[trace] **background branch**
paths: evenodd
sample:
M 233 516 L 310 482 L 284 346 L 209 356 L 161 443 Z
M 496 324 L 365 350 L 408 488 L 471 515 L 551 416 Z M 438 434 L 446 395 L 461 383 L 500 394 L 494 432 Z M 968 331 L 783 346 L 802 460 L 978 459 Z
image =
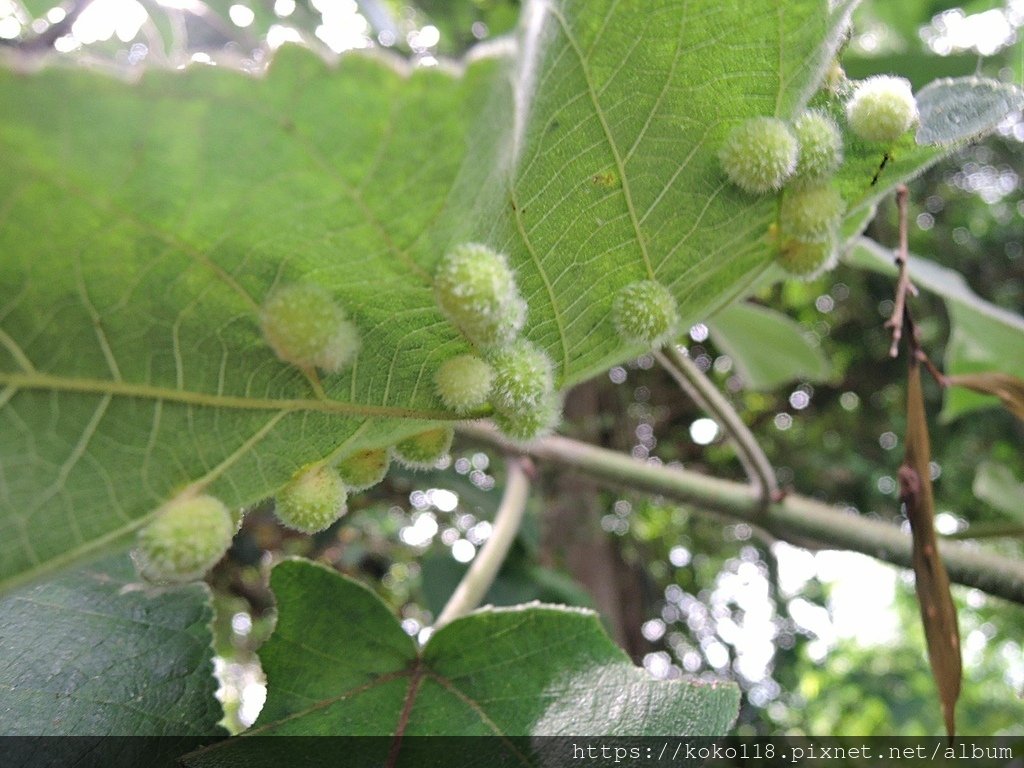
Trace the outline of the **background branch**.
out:
M 458 428 L 462 434 L 510 451 L 517 451 L 563 467 L 576 469 L 607 485 L 649 492 L 763 528 L 780 539 L 800 546 L 857 551 L 880 560 L 904 567 L 911 567 L 911 537 L 892 525 L 855 514 L 793 493 L 763 509 L 761 498 L 748 485 L 711 477 L 692 471 L 648 464 L 615 452 L 558 436 L 541 439 L 526 447 L 517 447 L 507 442 L 489 424 L 465 423 Z M 959 542 L 944 540 L 939 544 L 951 581 L 981 590 L 998 597 L 1024 604 L 1024 562 L 1010 559 Z
M 736 449 L 738 457 L 752 483 L 756 486 L 766 503 L 779 494 L 774 470 L 753 434 L 749 430 L 738 413 L 691 359 L 679 351 L 675 345 L 665 345 L 660 352 L 655 352 L 656 358 L 697 405 L 719 423 Z
M 522 457 L 513 457 L 507 462 L 508 470 L 505 491 L 495 515 L 491 535 L 475 558 L 434 624 L 436 629 L 469 612 L 478 606 L 491 586 L 515 539 L 523 517 L 530 486 Z

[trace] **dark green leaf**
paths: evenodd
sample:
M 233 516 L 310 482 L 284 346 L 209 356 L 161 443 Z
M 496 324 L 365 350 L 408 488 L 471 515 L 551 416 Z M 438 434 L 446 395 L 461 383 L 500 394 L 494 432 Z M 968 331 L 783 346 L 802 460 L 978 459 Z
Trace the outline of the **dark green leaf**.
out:
M 716 735 L 727 733 L 738 711 L 738 691 L 734 686 L 678 681 L 654 681 L 609 640 L 593 611 L 536 605 L 506 609 L 484 609 L 444 626 L 420 650 L 376 596 L 356 582 L 308 561 L 288 561 L 274 568 L 271 581 L 280 609 L 276 630 L 260 653 L 268 683 L 268 700 L 251 735 L 371 735 L 393 737 L 396 750 L 402 737 L 432 735 L 511 737 L 551 735 Z M 245 751 L 246 736 L 199 757 L 222 766 L 234 747 Z M 381 748 L 368 740 L 366 749 Z M 454 755 L 452 765 L 464 764 Z
M 210 622 L 212 615 L 205 586 L 197 584 L 169 589 L 148 589 L 137 582 L 132 564 L 124 553 L 59 578 L 14 592 L 0 602 L 0 728 L 2 735 L 54 736 L 206 736 L 222 734 L 217 724 L 223 713 L 214 696 L 217 686 L 213 673 Z

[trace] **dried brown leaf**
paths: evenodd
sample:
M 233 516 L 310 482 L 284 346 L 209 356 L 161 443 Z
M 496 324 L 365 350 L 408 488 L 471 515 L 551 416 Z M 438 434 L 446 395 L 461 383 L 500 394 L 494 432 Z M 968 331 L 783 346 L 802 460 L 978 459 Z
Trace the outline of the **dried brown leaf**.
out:
M 906 455 L 899 472 L 901 494 L 912 529 L 915 582 L 927 643 L 929 660 L 937 685 L 947 733 L 951 741 L 955 732 L 955 706 L 961 690 L 962 670 L 959 632 L 956 610 L 951 595 L 948 574 L 938 552 L 934 523 L 934 504 L 930 472 L 930 445 L 921 384 L 920 366 L 915 363 L 910 366 L 908 377 Z

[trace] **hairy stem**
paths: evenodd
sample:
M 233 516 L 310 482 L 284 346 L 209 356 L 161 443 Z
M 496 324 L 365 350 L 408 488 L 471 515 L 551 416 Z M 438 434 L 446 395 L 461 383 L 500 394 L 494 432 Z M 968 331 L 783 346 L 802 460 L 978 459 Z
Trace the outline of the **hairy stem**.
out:
M 496 513 L 491 535 L 474 560 L 435 622 L 435 630 L 476 608 L 492 584 L 514 541 L 522 520 L 530 487 L 528 476 L 521 457 L 514 457 L 507 462 L 508 470 L 504 494 Z
M 743 422 L 738 413 L 691 359 L 683 354 L 673 345 L 667 345 L 655 354 L 660 363 L 699 407 L 713 417 L 722 427 L 735 447 L 739 458 L 748 476 L 766 503 L 779 493 L 774 470 L 754 436 Z
M 911 567 L 911 538 L 893 525 L 861 516 L 794 493 L 763 508 L 761 498 L 748 485 L 714 478 L 691 471 L 648 464 L 616 452 L 557 436 L 541 439 L 524 448 L 518 448 L 508 443 L 491 427 L 478 423 L 464 423 L 458 428 L 464 434 L 510 451 L 518 451 L 557 465 L 582 471 L 604 484 L 657 494 L 676 501 L 692 504 L 700 511 L 713 512 L 765 529 L 778 538 L 800 546 L 816 549 L 840 549 L 856 551 L 895 565 Z M 940 550 L 951 580 L 1024 605 L 1024 563 L 953 541 L 941 540 Z

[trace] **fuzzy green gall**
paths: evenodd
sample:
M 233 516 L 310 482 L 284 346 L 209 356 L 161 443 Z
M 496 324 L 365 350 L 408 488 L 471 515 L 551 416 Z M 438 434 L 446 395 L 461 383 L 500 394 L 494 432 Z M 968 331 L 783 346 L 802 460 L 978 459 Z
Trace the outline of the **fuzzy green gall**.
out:
M 882 75 L 869 78 L 858 84 L 851 98 L 846 104 L 847 121 L 854 134 L 866 141 L 892 143 L 909 130 L 919 117 L 916 103 L 909 80 L 902 78 Z
M 641 344 L 647 347 L 652 347 L 668 339 L 676 330 L 679 320 L 677 305 L 675 299 L 666 287 L 660 283 L 648 280 L 630 284 L 619 290 L 614 298 L 612 308 L 612 321 L 619 336 L 628 344 Z
M 319 368 L 328 373 L 338 372 L 355 357 L 360 345 L 358 330 L 347 318 L 346 313 L 326 289 L 314 284 L 294 284 L 277 289 L 266 300 L 260 312 L 260 327 L 265 340 L 281 360 L 306 368 Z
M 231 543 L 236 527 L 229 511 L 221 501 L 208 495 L 171 500 L 156 512 L 154 519 L 139 532 L 137 549 L 132 554 L 142 577 L 154 583 L 178 583 L 198 580 L 223 557 Z
M 518 411 L 496 411 L 494 419 L 496 425 L 503 435 L 514 443 L 524 444 L 552 433 L 562 421 L 562 399 L 558 393 L 552 392 L 543 396 L 534 407 Z
M 514 276 L 505 256 L 482 244 L 469 243 L 454 247 L 442 259 L 435 274 L 434 288 L 436 300 L 444 313 L 471 343 L 482 349 L 502 347 L 512 341 L 523 327 L 526 316 L 526 304 L 519 293 Z
M 805 180 L 818 179 L 833 174 L 841 164 L 843 155 L 842 135 L 834 120 L 823 112 L 812 110 L 803 114 L 794 121 L 793 130 L 799 145 L 799 153 L 795 174 L 797 178 Z
M 554 391 L 552 363 L 548 355 L 529 341 L 519 340 L 509 347 L 494 355 L 491 360 L 494 371 L 494 380 L 491 395 L 491 403 L 497 412 L 508 414 L 523 412 L 534 408 L 548 395 Z
M 818 182 L 786 189 L 780 208 L 780 224 L 783 235 L 795 238 L 802 241 L 820 241 L 831 237 L 838 228 L 845 210 L 845 203 L 840 193 L 828 183 Z
M 465 413 L 485 405 L 490 394 L 494 376 L 494 371 L 488 363 L 475 355 L 463 354 L 446 360 L 438 369 L 435 375 L 436 390 L 444 405 L 457 413 Z
M 797 165 L 799 146 L 796 138 L 788 126 L 781 120 L 769 117 L 756 117 L 737 125 L 728 135 L 719 150 L 718 156 L 723 170 L 731 182 L 745 191 L 754 194 L 764 194 L 779 190 L 793 174 Z
M 298 472 L 278 493 L 275 500 L 275 514 L 284 525 L 304 533 L 315 533 L 327 528 L 347 512 L 346 504 L 347 494 L 345 486 L 337 470 L 331 467 L 314 465 Z
M 802 241 L 794 239 L 788 239 L 781 245 L 776 258 L 776 262 L 791 275 L 800 279 L 807 281 L 814 279 L 826 271 L 834 267 L 838 260 L 837 245 L 834 237 L 828 237 L 819 241 Z
M 382 481 L 390 468 L 391 459 L 389 451 L 385 449 L 371 449 L 357 452 L 348 456 L 339 463 L 337 469 L 342 480 L 349 491 L 362 491 L 374 486 Z
M 454 430 L 450 427 L 438 427 L 412 436 L 401 441 L 392 448 L 392 456 L 403 465 L 412 469 L 430 469 L 449 452 L 454 436 Z

